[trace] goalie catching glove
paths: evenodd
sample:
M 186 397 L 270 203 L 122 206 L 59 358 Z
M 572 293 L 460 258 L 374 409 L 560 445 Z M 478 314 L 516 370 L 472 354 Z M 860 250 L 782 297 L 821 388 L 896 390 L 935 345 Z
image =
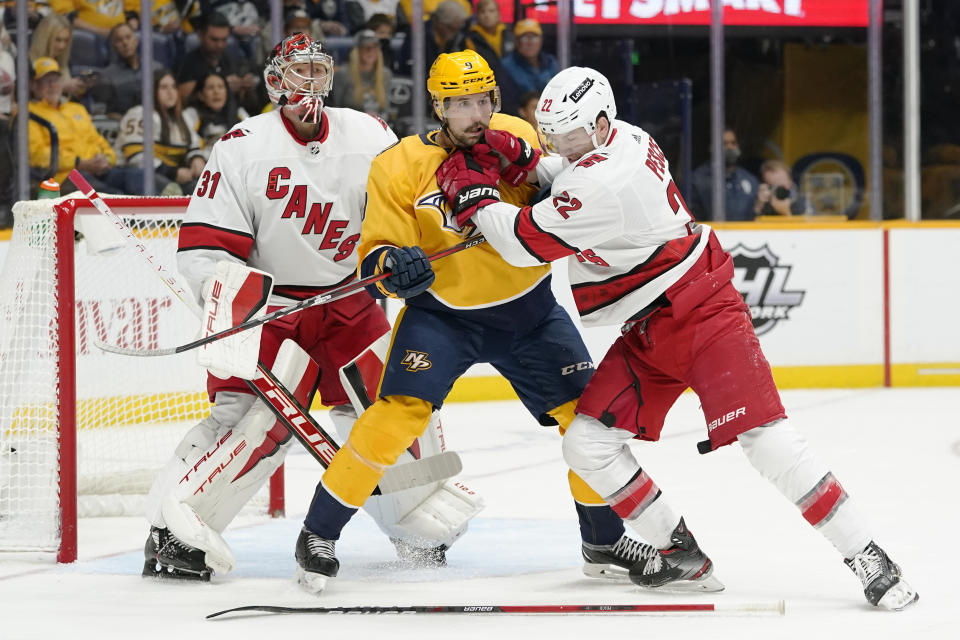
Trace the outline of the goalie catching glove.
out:
M 265 315 L 267 303 L 272 289 L 273 279 L 271 275 L 235 262 L 224 260 L 217 263 L 215 274 L 203 284 L 204 305 L 202 319 L 202 337 L 227 329 L 252 318 Z M 256 375 L 262 325 L 204 345 L 197 355 L 197 363 L 206 368 L 215 376 L 224 379 L 234 376 L 250 380 Z
M 482 153 L 476 154 L 462 150 L 455 151 L 441 164 L 436 173 L 436 179 L 458 223 L 462 227 L 466 224 L 478 208 L 501 200 L 497 185 L 500 179 L 500 159 L 481 148 Z M 481 145 L 474 145 L 475 150 Z
M 529 173 L 535 170 L 541 155 L 541 151 L 533 147 L 529 142 L 506 131 L 489 129 L 484 132 L 483 141 L 491 150 L 500 154 L 510 163 L 500 171 L 500 178 L 509 184 L 516 187 L 525 182 Z M 474 145 L 474 154 L 478 154 L 480 145 Z

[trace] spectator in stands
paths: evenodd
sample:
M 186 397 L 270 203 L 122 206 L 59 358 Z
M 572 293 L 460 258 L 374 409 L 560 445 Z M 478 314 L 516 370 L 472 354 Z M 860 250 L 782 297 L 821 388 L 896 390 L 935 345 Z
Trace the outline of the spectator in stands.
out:
M 412 14 L 412 0 L 400 0 L 396 14 L 398 23 L 402 30 L 408 29 L 411 22 Z M 424 21 L 428 20 L 436 9 L 441 0 L 423 0 L 423 17 Z M 473 9 L 470 0 L 454 0 L 463 7 L 468 16 L 472 15 Z M 426 64 L 432 64 L 432 59 Z
M 197 84 L 197 88 L 191 96 L 188 107 L 184 109 L 183 116 L 189 128 L 197 132 L 202 141 L 207 152 L 213 144 L 237 123 L 250 116 L 242 107 L 238 107 L 235 99 L 229 89 L 226 79 L 221 74 L 211 72 Z
M 113 62 L 103 70 L 98 85 L 93 88 L 95 99 L 106 104 L 106 114 L 117 121 L 129 110 L 141 102 L 141 67 L 139 51 L 139 35 L 127 23 L 122 23 L 111 29 L 109 39 L 111 45 Z
M 503 58 L 501 69 L 508 74 L 517 88 L 519 94 L 531 91 L 540 92 L 546 84 L 559 70 L 556 57 L 542 51 L 543 40 L 541 27 L 538 21 L 531 19 L 521 19 L 514 24 L 515 50 Z M 498 84 L 501 79 L 498 75 Z
M 428 68 L 441 53 L 448 53 L 464 49 L 465 37 L 464 28 L 469 14 L 462 4 L 456 0 L 444 0 L 438 4 L 424 26 L 425 32 L 425 63 Z M 412 72 L 412 37 L 407 37 L 402 45 L 398 59 L 398 71 L 401 75 L 410 76 Z
M 153 91 L 154 95 L 154 112 L 152 117 L 154 148 L 153 159 L 155 174 L 163 177 L 171 184 L 179 185 L 179 189 L 162 189 L 163 195 L 177 195 L 181 193 L 192 193 L 196 181 L 202 173 L 206 160 L 202 148 L 202 143 L 195 130 L 188 125 L 183 118 L 180 98 L 173 73 L 168 70 L 154 71 Z M 116 143 L 117 154 L 123 158 L 122 165 L 141 168 L 145 162 L 143 152 L 144 141 L 143 124 L 144 113 L 142 105 L 137 105 L 126 113 L 120 123 L 120 130 Z
M 209 18 L 213 14 L 217 13 L 225 17 L 232 33 L 239 41 L 245 44 L 249 43 L 261 33 L 262 23 L 259 12 L 255 3 L 248 0 L 203 0 L 201 3 L 203 15 Z M 254 55 L 254 50 L 245 47 L 248 56 Z M 264 2 L 264 11 L 269 10 Z
M 208 15 L 199 34 L 200 46 L 185 55 L 177 80 L 181 100 L 186 100 L 193 91 L 198 80 L 211 72 L 217 72 L 225 77 L 231 90 L 237 98 L 239 103 L 249 110 L 259 112 L 262 102 L 258 97 L 259 77 L 248 71 L 247 60 L 238 60 L 231 56 L 225 55 L 230 34 L 229 21 L 220 14 L 215 12 Z
M 76 13 L 73 23 L 74 28 L 83 29 L 94 33 L 105 40 L 114 26 L 127 20 L 124 6 L 125 2 L 116 1 L 112 2 L 105 2 L 101 0 L 50 0 L 50 5 L 54 12 L 63 16 Z M 61 68 L 65 68 L 61 62 Z M 137 27 L 135 22 L 132 26 Z
M 503 57 L 513 51 L 514 47 L 513 34 L 502 22 L 498 0 L 478 0 L 476 7 L 476 21 L 469 29 L 466 39 L 466 47 L 479 53 L 495 71 L 499 70 L 501 61 Z
M 395 17 L 385 14 L 379 13 L 373 15 L 367 23 L 366 28 L 372 30 L 376 34 L 381 50 L 384 65 L 387 70 L 393 70 L 395 63 L 395 57 L 392 45 L 392 41 L 395 30 Z
M 332 106 L 347 107 L 368 113 L 386 121 L 390 119 L 389 106 L 387 98 L 389 85 L 392 78 L 391 72 L 384 68 L 383 58 L 378 39 L 372 30 L 360 30 L 355 37 L 355 45 L 349 53 L 349 61 L 345 68 L 341 67 L 336 73 L 331 100 Z
M 12 146 L 11 118 L 14 111 L 15 104 L 14 97 L 16 73 L 10 37 L 5 27 L 0 22 L 0 230 L 12 226 L 11 206 L 12 208 L 14 181 L 13 177 L 14 157 Z
M 314 22 L 319 24 L 321 33 L 325 36 L 333 36 L 337 37 L 349 35 L 344 0 L 306 0 L 302 2 L 298 0 L 285 0 L 284 7 L 293 4 L 297 8 L 303 8 Z
M 347 25 L 351 33 L 367 27 L 367 23 L 374 15 L 383 14 L 395 19 L 399 8 L 399 0 L 344 0 L 347 18 Z M 467 11 L 469 16 L 469 4 L 467 4 Z M 432 1 L 436 4 L 436 0 Z
M 532 125 L 535 130 L 539 129 L 535 115 L 536 109 L 539 102 L 540 91 L 529 91 L 520 96 L 518 110 L 518 115 Z
M 320 22 L 312 19 L 304 9 L 300 0 L 291 1 L 286 0 L 283 21 L 282 38 L 297 33 L 304 33 L 321 42 L 325 42 L 325 36 L 320 26 Z M 266 37 L 260 37 L 259 42 L 259 52 L 256 59 L 265 60 L 270 56 L 275 45 Z M 271 23 L 269 19 L 265 24 L 263 32 L 268 35 L 271 31 Z
M 176 33 L 181 30 L 181 22 L 180 10 L 176 0 L 153 0 L 152 5 L 152 25 L 154 31 L 166 34 Z M 139 12 L 139 2 L 135 2 L 133 6 L 135 12 Z M 129 11 L 131 7 L 129 0 L 125 0 L 125 5 Z M 186 3 L 180 2 L 188 9 Z
M 808 215 L 812 213 L 812 209 L 809 203 L 798 191 L 792 178 L 790 169 L 785 163 L 779 160 L 767 160 L 761 166 L 760 175 L 761 183 L 758 188 L 753 210 L 755 215 Z
M 754 207 L 758 191 L 758 180 L 753 174 L 738 165 L 741 154 L 736 132 L 728 126 L 723 133 L 724 162 L 725 168 L 725 221 L 750 221 L 754 219 Z M 712 193 L 712 164 L 708 162 L 697 167 L 692 173 L 686 201 L 694 217 L 700 220 L 714 220 Z
M 15 102 L 14 97 L 16 75 L 14 53 L 11 43 L 11 39 L 5 26 L 0 23 L 0 123 L 4 134 L 9 133 L 9 121 L 14 109 Z
M 284 12 L 283 38 L 296 33 L 304 33 L 313 37 L 316 32 L 322 43 L 324 36 L 322 32 L 317 33 L 320 27 L 315 27 L 314 23 L 305 10 L 301 8 L 297 8 Z
M 69 59 L 72 42 L 72 27 L 65 17 L 57 13 L 50 13 L 41 20 L 34 31 L 29 50 L 29 56 L 31 64 L 35 63 L 40 57 L 49 57 L 56 60 L 61 71 L 62 86 L 64 94 L 71 98 L 80 98 L 86 91 L 87 85 L 81 77 L 72 78 L 69 69 Z
M 143 174 L 141 169 L 130 167 L 116 167 L 116 156 L 110 145 L 96 129 L 87 110 L 81 104 L 62 100 L 62 82 L 59 64 L 52 58 L 42 57 L 32 64 L 31 92 L 33 97 L 29 105 L 30 112 L 51 126 L 58 139 L 58 158 L 51 158 L 51 136 L 48 127 L 31 119 L 28 124 L 29 160 L 31 168 L 48 169 L 54 161 L 57 166 L 52 178 L 63 185 L 69 172 L 76 167 L 96 189 L 106 193 L 137 194 L 142 192 Z M 63 192 L 72 190 L 71 186 Z

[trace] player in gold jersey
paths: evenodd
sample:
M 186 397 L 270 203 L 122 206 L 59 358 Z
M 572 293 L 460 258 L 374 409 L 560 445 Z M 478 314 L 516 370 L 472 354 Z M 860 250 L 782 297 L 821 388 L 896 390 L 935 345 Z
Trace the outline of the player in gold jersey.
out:
M 523 207 L 536 193 L 525 177 L 539 162 L 539 144 L 533 128 L 521 119 L 499 113 L 499 94 L 493 73 L 486 61 L 473 50 L 440 55 L 431 67 L 427 85 L 442 126 L 427 134 L 406 137 L 374 158 L 368 180 L 368 197 L 359 246 L 360 276 L 388 272 L 392 274 L 369 289 L 374 296 L 403 298 L 406 304 L 396 321 L 378 397 L 355 424 L 349 438 L 325 472 L 306 519 L 299 547 L 310 551 L 299 564 L 316 592 L 339 570 L 333 547 L 344 525 L 371 494 L 383 472 L 425 430 L 432 412 L 439 409 L 456 379 L 476 362 L 489 362 L 508 379 L 528 411 L 544 425 L 559 425 L 562 433 L 574 418 L 574 408 L 594 366 L 574 324 L 552 295 L 549 266 L 515 267 L 504 261 L 492 247 L 483 244 L 430 263 L 425 257 L 477 235 L 475 227 L 453 213 L 493 197 Z M 624 575 L 646 546 L 624 535 L 623 521 L 578 477 L 571 473 L 569 479 L 580 523 L 586 574 L 596 576 Z M 464 190 L 474 200 L 449 207 L 438 182 L 437 169 L 456 148 L 494 147 L 503 140 L 493 130 L 511 132 L 517 158 L 493 192 Z M 468 520 L 456 513 L 461 504 L 449 499 L 435 509 L 437 530 L 453 529 Z

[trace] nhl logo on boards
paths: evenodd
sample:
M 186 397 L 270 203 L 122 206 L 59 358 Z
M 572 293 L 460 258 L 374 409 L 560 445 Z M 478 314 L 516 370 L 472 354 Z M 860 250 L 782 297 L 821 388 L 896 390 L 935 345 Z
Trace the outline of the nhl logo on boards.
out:
M 801 304 L 805 295 L 805 291 L 788 291 L 786 285 L 793 266 L 779 264 L 780 260 L 766 244 L 756 249 L 748 248 L 739 243 L 729 250 L 734 262 L 734 271 L 733 284 L 743 297 L 751 312 L 753 326 L 758 336 L 770 332 L 781 320 L 788 320 L 790 311 Z

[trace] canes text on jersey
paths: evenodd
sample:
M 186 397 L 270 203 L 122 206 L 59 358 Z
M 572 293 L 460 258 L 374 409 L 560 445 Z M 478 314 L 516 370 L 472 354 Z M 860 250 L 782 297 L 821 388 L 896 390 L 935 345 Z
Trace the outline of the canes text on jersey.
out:
M 359 234 L 354 234 L 342 239 L 345 228 L 350 224 L 347 220 L 329 220 L 333 203 L 309 203 L 307 186 L 303 184 L 288 185 L 284 182 L 291 178 L 291 170 L 286 167 L 276 167 L 269 172 L 265 196 L 271 200 L 287 199 L 281 217 L 283 219 L 305 219 L 301 234 L 306 235 L 311 234 L 323 236 L 317 250 L 322 251 L 335 249 L 336 253 L 332 260 L 339 262 L 352 254 L 359 239 Z

